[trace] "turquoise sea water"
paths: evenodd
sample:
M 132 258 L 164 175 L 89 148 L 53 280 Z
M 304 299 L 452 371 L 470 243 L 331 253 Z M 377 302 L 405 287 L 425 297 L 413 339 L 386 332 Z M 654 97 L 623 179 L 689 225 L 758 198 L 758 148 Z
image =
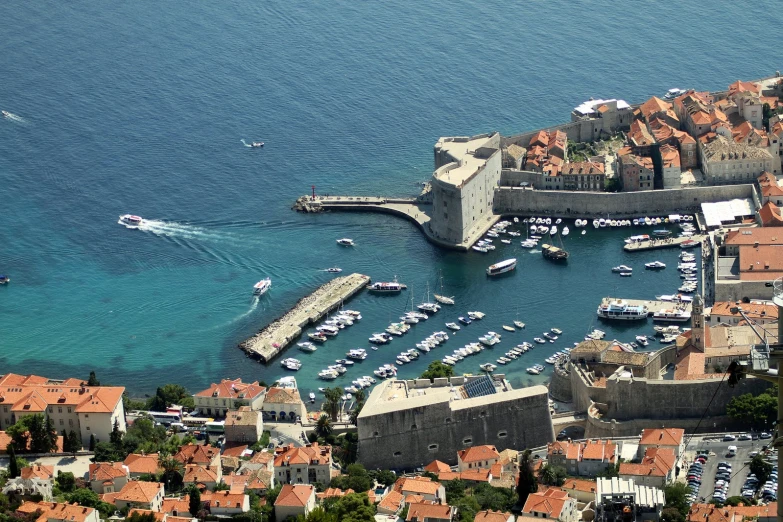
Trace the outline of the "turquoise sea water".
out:
M 265 3 L 202 4 L 135 2 L 125 4 L 5 2 L 0 7 L 3 20 L 0 107 L 19 117 L 0 119 L 0 273 L 11 275 L 12 283 L 0 289 L 0 371 L 35 372 L 53 376 L 85 375 L 93 368 L 104 381 L 122 384 L 139 395 L 166 381 L 180 382 L 195 390 L 223 377 L 270 380 L 282 374 L 277 363 L 267 368 L 248 360 L 235 346 L 330 276 L 320 270 L 334 265 L 386 281 L 395 275 L 411 286 L 417 303 L 442 270 L 447 289 L 460 304 L 371 355 L 350 377 L 366 374 L 468 309 L 483 310 L 489 317 L 455 335 L 461 345 L 518 317 L 529 325 L 525 334 L 507 334 L 501 346 L 510 346 L 556 326 L 567 332 L 558 344 L 538 347 L 508 369 L 516 386 L 530 381 L 524 367 L 581 338 L 595 322 L 594 310 L 601 297 L 615 292 L 631 298 L 672 292 L 679 280 L 673 269 L 654 274 L 640 270 L 641 262 L 657 258 L 670 263 L 676 252 L 626 257 L 620 249 L 621 231 L 603 231 L 566 239 L 574 259 L 561 268 L 515 246 L 486 255 L 445 252 L 427 243 L 410 224 L 387 216 L 352 214 L 299 215 L 289 210 L 294 199 L 314 186 L 323 193 L 415 195 L 432 170 L 432 146 L 438 137 L 498 130 L 507 134 L 567 120 L 572 107 L 592 96 L 639 101 L 673 87 L 722 88 L 733 80 L 759 78 L 779 69 L 780 25 L 757 14 L 777 12 L 775 2 L 762 2 L 753 8 L 723 0 L 708 5 L 641 2 L 633 6 L 602 0 L 582 4 L 555 0 L 522 5 L 387 2 Z M 306 390 L 322 385 L 313 378 L 318 370 L 400 316 L 408 298 L 362 296 L 347 305 L 362 311 L 365 319 L 312 355 L 291 352 L 306 363 L 296 378 Z M 484 267 L 513 254 L 520 258 L 520 270 L 508 277 L 487 282 Z M 116 224 L 117 215 L 129 212 L 154 220 L 151 231 L 130 231 Z M 404 376 L 417 375 L 435 355 L 458 346 L 451 341 L 400 372 Z M 274 284 L 258 303 L 249 297 L 253 283 L 268 275 Z M 635 277 L 619 280 L 608 268 L 630 262 L 638 268 Z M 488 352 L 461 364 L 465 372 L 498 355 Z M 339 248 L 333 240 L 346 236 L 356 239 L 354 250 Z M 266 141 L 263 150 L 246 149 L 239 139 Z M 633 332 L 606 328 L 611 335 L 630 340 Z

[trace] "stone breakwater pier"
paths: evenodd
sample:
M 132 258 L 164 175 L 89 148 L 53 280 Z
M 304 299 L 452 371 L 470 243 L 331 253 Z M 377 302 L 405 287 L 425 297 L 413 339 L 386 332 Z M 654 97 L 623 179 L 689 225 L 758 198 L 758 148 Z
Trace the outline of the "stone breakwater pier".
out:
M 250 356 L 256 357 L 266 364 L 286 349 L 291 342 L 301 335 L 303 329 L 319 320 L 363 289 L 370 281 L 370 277 L 359 273 L 355 273 L 347 276 L 338 277 L 321 286 L 309 295 L 299 300 L 293 308 L 261 330 L 255 335 L 239 344 L 240 348 Z

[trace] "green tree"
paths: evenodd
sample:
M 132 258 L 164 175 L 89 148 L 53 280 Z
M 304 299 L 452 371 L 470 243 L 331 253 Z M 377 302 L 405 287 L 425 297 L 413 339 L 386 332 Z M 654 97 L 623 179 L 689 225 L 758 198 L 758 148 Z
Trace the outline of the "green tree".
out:
M 333 387 L 331 388 L 327 388 L 324 393 L 325 399 L 325 407 L 326 411 L 330 416 L 333 422 L 337 422 L 341 398 L 343 394 L 342 388 L 337 387 Z
M 202 508 L 200 491 L 198 489 L 195 485 L 191 485 L 188 492 L 189 494 L 189 512 L 193 517 L 197 517 Z
M 329 416 L 324 413 L 318 420 L 316 425 L 315 432 L 319 437 L 325 437 L 329 435 L 333 432 L 332 422 Z
M 314 509 L 307 514 L 307 516 L 299 515 L 296 519 L 297 522 L 338 522 L 337 517 L 333 514 L 328 512 L 323 508 L 319 506 Z
M 385 486 L 390 486 L 396 482 L 397 478 L 395 474 L 388 470 L 379 470 L 375 471 L 370 471 L 369 474 L 370 478 Z
M 217 483 L 214 489 L 216 491 L 226 491 L 230 490 L 230 486 L 224 482 L 222 481 L 218 483 Z
M 374 517 L 376 513 L 375 506 L 370 502 L 366 493 L 362 492 L 360 493 L 354 493 L 330 499 L 325 504 L 325 510 L 336 517 L 341 522 L 374 522 Z
M 762 429 L 768 426 L 772 426 L 777 418 L 777 386 L 773 386 L 755 396 L 750 393 L 732 397 L 728 403 L 726 408 L 726 412 L 728 416 L 753 429 Z
M 676 509 L 681 514 L 683 518 L 686 517 L 689 509 L 689 504 L 686 499 L 687 496 L 690 492 L 687 485 L 683 482 L 675 482 L 664 486 L 663 490 L 666 502 L 665 508 L 669 508 Z
M 86 488 L 76 488 L 71 493 L 66 495 L 66 500 L 69 502 L 78 504 L 82 506 L 96 508 L 100 513 L 102 518 L 106 518 L 112 514 L 116 509 L 114 505 L 101 501 L 97 494 L 91 490 Z
M 445 487 L 446 497 L 447 503 L 452 504 L 461 498 L 465 496 L 465 492 L 467 487 L 467 483 L 460 479 L 457 479 L 446 482 Z
M 539 471 L 538 480 L 545 485 L 560 486 L 564 483 L 567 477 L 567 472 L 562 466 L 554 466 L 546 463 Z
M 87 386 L 100 386 L 100 381 L 97 379 L 95 371 L 90 371 L 88 382 L 87 381 Z
M 421 376 L 422 379 L 430 379 L 433 383 L 435 378 L 448 377 L 452 377 L 454 374 L 453 368 L 450 366 L 445 364 L 438 360 L 432 362 L 428 365 L 427 370 L 424 371 Z
M 453 503 L 449 503 L 457 508 L 457 512 L 460 522 L 473 522 L 477 513 L 481 508 L 477 500 L 472 496 L 463 496 Z
M 741 496 L 732 496 L 727 498 L 723 504 L 726 506 L 731 506 L 735 507 L 741 504 L 744 505 L 756 505 L 757 501 L 754 499 L 747 499 Z
M 15 448 L 28 448 L 31 453 L 49 453 L 57 448 L 57 433 L 54 428 L 53 421 L 48 417 L 42 414 L 33 414 L 24 416 L 6 430 L 11 437 Z
M 496 511 L 510 511 L 517 502 L 518 498 L 514 491 L 508 488 L 499 488 L 486 483 L 481 483 L 472 490 L 472 495 L 476 500 L 482 510 L 486 510 L 490 509 Z
M 764 460 L 761 455 L 756 455 L 751 461 L 749 467 L 750 472 L 756 475 L 756 476 L 759 481 L 759 483 L 764 484 L 767 480 L 773 469 L 773 466 Z
M 82 445 L 81 440 L 79 436 L 74 430 L 70 430 L 66 438 L 64 435 L 64 451 L 71 453 L 74 455 L 82 449 Z
M 94 462 L 112 462 L 124 460 L 124 456 L 120 454 L 115 446 L 107 442 L 98 442 L 95 446 L 93 459 L 90 459 Z
M 164 482 L 166 490 L 178 490 L 182 487 L 183 481 L 183 463 L 173 457 L 163 457 L 159 459 L 159 465 L 162 470 L 161 479 Z
M 334 477 L 330 483 L 331 487 L 339 488 L 343 490 L 352 489 L 356 492 L 365 492 L 372 488 L 372 480 L 366 469 L 360 464 L 350 464 L 345 470 L 345 474 Z
M 519 474 L 519 479 L 516 491 L 517 492 L 519 505 L 524 505 L 529 495 L 537 491 L 538 483 L 533 471 L 533 464 L 531 458 L 531 454 L 530 450 L 525 450 L 520 459 Z
M 113 426 L 112 432 L 110 434 L 110 443 L 114 445 L 119 448 L 121 447 L 123 436 L 123 432 L 119 428 L 119 424 L 118 419 L 115 419 Z
M 597 477 L 606 478 L 613 478 L 619 476 L 619 471 L 620 461 L 612 465 L 611 464 L 605 469 L 597 474 Z
M 151 411 L 165 411 L 172 404 L 182 405 L 186 408 L 193 409 L 195 405 L 192 397 L 184 387 L 177 384 L 168 384 L 157 388 L 155 395 L 149 398 L 146 405 L 147 409 Z
M 667 507 L 662 510 L 661 517 L 661 522 L 685 522 L 685 516 L 676 508 L 671 507 Z
M 8 445 L 7 449 L 9 458 L 9 474 L 10 478 L 15 478 L 20 476 L 20 470 L 14 448 L 14 443 Z
M 56 479 L 57 484 L 60 490 L 64 493 L 69 493 L 73 491 L 76 483 L 74 474 L 72 472 L 68 472 L 58 471 Z
M 620 182 L 618 178 L 614 177 L 615 178 L 605 178 L 604 192 L 619 192 L 621 188 Z
M 151 512 L 149 513 L 145 513 L 133 512 L 130 516 L 126 517 L 125 522 L 156 522 L 156 518 L 155 514 Z

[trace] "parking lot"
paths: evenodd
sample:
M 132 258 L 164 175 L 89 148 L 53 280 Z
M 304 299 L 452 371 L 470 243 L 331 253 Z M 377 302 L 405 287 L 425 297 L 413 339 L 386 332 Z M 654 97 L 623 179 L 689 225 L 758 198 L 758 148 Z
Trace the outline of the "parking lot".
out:
M 751 459 L 750 454 L 755 451 L 761 451 L 762 447 L 770 443 L 770 439 L 765 440 L 731 441 L 724 441 L 720 439 L 708 439 L 694 440 L 688 447 L 686 452 L 687 464 L 683 468 L 678 479 L 687 481 L 688 471 L 698 451 L 709 451 L 708 460 L 704 463 L 701 478 L 701 485 L 695 501 L 709 502 L 713 497 L 713 493 L 715 489 L 715 480 L 719 462 L 725 462 L 731 465 L 730 481 L 726 497 L 741 496 L 742 487 L 749 472 L 748 465 Z M 732 457 L 727 456 L 729 446 L 737 446 L 737 453 Z

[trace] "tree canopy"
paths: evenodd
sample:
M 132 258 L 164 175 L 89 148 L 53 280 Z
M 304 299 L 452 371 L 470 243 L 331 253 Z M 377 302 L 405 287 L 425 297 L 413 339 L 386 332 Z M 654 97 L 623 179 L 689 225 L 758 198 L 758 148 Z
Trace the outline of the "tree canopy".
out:
M 538 482 L 533 472 L 533 464 L 531 458 L 531 454 L 530 450 L 526 450 L 521 456 L 519 468 L 519 479 L 516 492 L 518 496 L 518 500 L 521 505 L 524 505 L 529 495 L 537 491 Z
M 773 466 L 769 463 L 765 461 L 761 455 L 756 455 L 751 461 L 749 467 L 750 472 L 756 475 L 759 483 L 764 484 L 767 480 L 773 469 Z
M 361 493 L 352 493 L 339 497 L 334 497 L 325 502 L 325 511 L 333 515 L 341 522 L 374 522 L 374 517 L 376 513 L 376 508 L 370 501 L 363 489 Z
M 727 415 L 732 418 L 741 422 L 751 428 L 759 430 L 773 426 L 777 418 L 777 386 L 773 386 L 755 396 L 749 393 L 737 396 L 731 398 L 727 405 L 726 410 Z
M 689 504 L 686 498 L 690 491 L 684 482 L 675 482 L 664 486 L 663 490 L 666 502 L 665 508 L 671 508 L 677 510 L 682 515 L 683 519 L 687 515 L 689 508 Z
M 424 371 L 421 376 L 422 379 L 430 379 L 433 383 L 435 378 L 448 377 L 452 377 L 454 374 L 453 368 L 451 366 L 447 365 L 440 361 L 437 360 L 432 362 L 428 365 L 427 370 Z
M 176 384 L 168 384 L 157 388 L 155 395 L 149 398 L 146 405 L 148 410 L 153 411 L 165 411 L 170 405 L 174 404 L 181 405 L 187 408 L 194 408 L 195 406 L 192 396 L 183 386 Z
M 17 452 L 21 452 L 28 451 L 32 453 L 49 453 L 57 448 L 57 434 L 52 421 L 49 417 L 39 413 L 40 414 L 25 415 L 14 424 L 6 429 L 7 434 L 11 436 L 14 447 Z
M 346 473 L 333 478 L 330 483 L 330 487 L 335 487 L 344 490 L 351 489 L 357 492 L 365 492 L 372 488 L 372 481 L 366 469 L 360 464 L 351 464 L 345 469 Z

